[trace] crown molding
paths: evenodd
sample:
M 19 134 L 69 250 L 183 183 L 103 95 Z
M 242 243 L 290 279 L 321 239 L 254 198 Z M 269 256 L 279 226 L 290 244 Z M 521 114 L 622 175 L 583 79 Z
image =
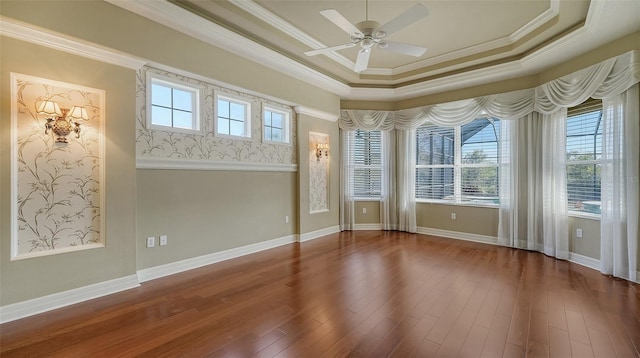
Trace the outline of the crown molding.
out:
M 106 0 L 107 2 L 195 38 L 260 64 L 338 95 L 347 95 L 350 89 L 348 85 L 323 74 L 281 54 L 201 17 L 173 4 L 166 1 L 150 0 L 132 0 L 128 1 Z
M 30 24 L 25 24 L 15 20 L 11 20 L 4 17 L 0 17 L 0 35 L 5 36 L 76 55 L 95 60 L 135 70 L 140 68 L 145 65 L 146 61 L 136 57 L 88 43 L 50 31 L 38 28 Z
M 322 111 L 307 107 L 301 106 L 295 106 L 294 109 L 297 114 L 301 114 L 310 116 L 316 118 L 326 120 L 332 122 L 336 122 L 340 116 L 338 114 L 334 114 Z

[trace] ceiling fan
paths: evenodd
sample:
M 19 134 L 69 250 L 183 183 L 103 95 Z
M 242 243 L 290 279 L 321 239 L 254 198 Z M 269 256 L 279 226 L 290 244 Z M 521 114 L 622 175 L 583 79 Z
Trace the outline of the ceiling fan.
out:
M 423 55 L 427 49 L 423 47 L 397 42 L 385 40 L 386 37 L 406 27 L 428 15 L 428 10 L 423 5 L 418 3 L 385 24 L 381 25 L 375 21 L 369 21 L 368 16 L 368 0 L 366 2 L 366 20 L 358 23 L 355 25 L 350 22 L 335 9 L 330 9 L 319 11 L 322 15 L 349 34 L 351 38 L 351 42 L 345 44 L 304 52 L 308 56 L 313 56 L 325 53 L 354 47 L 359 45 L 361 48 L 358 52 L 357 60 L 355 64 L 354 71 L 359 73 L 367 68 L 372 48 L 375 46 L 381 49 L 401 54 L 419 57 Z

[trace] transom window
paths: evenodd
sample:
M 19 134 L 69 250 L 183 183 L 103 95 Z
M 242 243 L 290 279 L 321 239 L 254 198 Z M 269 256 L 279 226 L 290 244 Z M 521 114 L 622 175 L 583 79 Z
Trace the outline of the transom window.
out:
M 265 107 L 263 115 L 263 122 L 264 124 L 263 129 L 264 135 L 263 137 L 265 141 L 279 142 L 284 143 L 289 143 L 289 115 L 286 111 Z
M 582 106 L 569 110 L 566 126 L 567 137 L 566 142 L 567 184 L 568 206 L 569 211 L 599 215 L 601 211 L 600 203 L 601 197 L 602 135 L 602 113 L 600 101 L 591 101 Z
M 148 80 L 149 85 L 147 89 L 148 93 L 148 102 L 147 123 L 152 127 L 157 129 L 188 132 L 196 131 L 200 132 L 199 106 L 200 90 L 196 87 L 180 81 L 157 76 L 153 74 L 149 73 Z
M 352 189 L 351 195 L 356 198 L 363 199 L 378 199 L 381 197 L 382 175 L 382 137 L 380 131 L 370 131 L 356 130 L 348 133 L 352 151 L 351 173 Z
M 415 198 L 427 201 L 437 201 L 457 203 L 473 203 L 487 205 L 495 205 L 499 204 L 498 193 L 498 162 L 500 121 L 495 118 L 480 118 L 462 126 L 452 127 L 443 127 L 432 125 L 424 126 L 417 129 L 416 162 L 416 177 Z
M 250 129 L 251 107 L 250 103 L 240 100 L 234 98 L 218 96 L 217 99 L 217 118 L 216 133 L 224 135 L 242 137 L 251 137 Z

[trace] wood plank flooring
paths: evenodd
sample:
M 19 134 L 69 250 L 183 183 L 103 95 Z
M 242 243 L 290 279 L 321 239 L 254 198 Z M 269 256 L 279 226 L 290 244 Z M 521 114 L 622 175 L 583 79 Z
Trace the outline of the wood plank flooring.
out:
M 640 285 L 605 276 L 591 269 L 526 251 L 422 235 L 392 232 L 362 231 L 336 234 L 301 244 L 293 244 L 144 283 L 141 287 L 5 324 L 0 326 L 0 357 L 130 357 L 365 357 L 640 357 Z

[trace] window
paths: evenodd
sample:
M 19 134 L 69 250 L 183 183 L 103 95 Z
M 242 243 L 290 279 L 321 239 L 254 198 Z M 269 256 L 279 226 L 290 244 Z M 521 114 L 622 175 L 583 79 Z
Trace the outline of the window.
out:
M 289 143 L 289 119 L 290 115 L 288 112 L 281 110 L 265 107 L 263 115 L 263 130 L 264 134 L 263 137 L 265 141 L 285 143 Z
M 176 131 L 181 132 L 200 132 L 199 106 L 200 102 L 200 89 L 198 88 L 176 80 L 160 77 L 149 72 L 148 77 L 148 101 L 147 124 L 156 129 Z
M 382 137 L 380 131 L 369 131 L 357 130 L 349 133 L 352 151 L 352 161 L 351 176 L 352 182 L 352 193 L 353 197 L 361 199 L 372 198 L 379 199 L 381 196 L 382 174 Z
M 487 205 L 495 205 L 499 204 L 498 193 L 498 162 L 500 121 L 494 118 L 479 118 L 465 125 L 452 128 L 432 125 L 422 127 L 417 129 L 416 162 L 416 182 L 415 193 L 416 199 L 422 199 L 426 201 L 439 201 L 457 203 L 473 203 Z
M 566 127 L 567 136 L 566 143 L 568 210 L 574 212 L 595 214 L 600 215 L 600 205 L 602 149 L 602 118 L 601 101 L 588 101 L 583 105 L 569 110 Z
M 250 127 L 251 109 L 250 103 L 240 100 L 228 97 L 217 96 L 217 114 L 216 133 L 223 135 L 241 137 L 251 137 Z

